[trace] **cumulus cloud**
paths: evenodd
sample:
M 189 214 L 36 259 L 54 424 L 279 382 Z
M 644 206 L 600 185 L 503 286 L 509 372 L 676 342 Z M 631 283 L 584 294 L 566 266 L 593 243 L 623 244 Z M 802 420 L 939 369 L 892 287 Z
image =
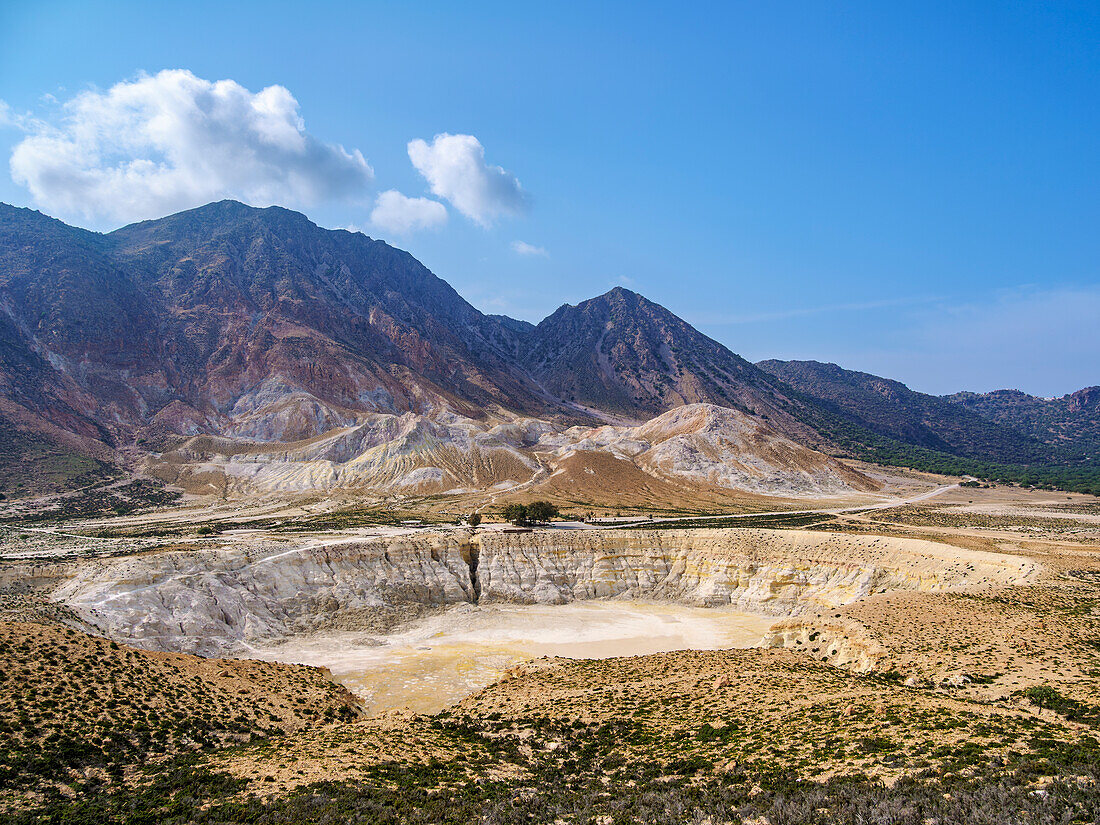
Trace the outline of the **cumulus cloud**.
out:
M 522 256 L 549 257 L 548 251 L 543 247 L 530 244 L 521 240 L 517 240 L 512 242 L 511 246 L 514 252 Z
M 306 205 L 363 195 L 374 174 L 361 152 L 322 142 L 306 132 L 297 101 L 286 87 L 273 85 L 254 93 L 232 80 L 207 81 L 186 70 L 167 70 L 116 84 L 107 91 L 84 91 L 63 104 L 57 122 L 24 121 L 25 138 L 17 144 L 9 161 L 13 180 L 28 188 L 37 205 L 54 214 L 81 216 L 92 221 L 129 221 L 158 216 L 222 198 L 235 198 L 257 205 Z
M 396 234 L 407 234 L 416 230 L 437 229 L 446 224 L 448 217 L 446 208 L 442 203 L 426 198 L 416 198 L 408 197 L 396 190 L 388 190 L 379 195 L 370 216 L 372 224 L 385 231 Z
M 486 163 L 484 147 L 474 136 L 443 133 L 435 136 L 431 144 L 421 139 L 412 140 L 407 147 L 411 163 L 427 181 L 433 194 L 448 201 L 460 212 L 485 227 L 489 226 L 499 217 L 522 213 L 527 205 L 527 197 L 518 180 L 503 168 Z

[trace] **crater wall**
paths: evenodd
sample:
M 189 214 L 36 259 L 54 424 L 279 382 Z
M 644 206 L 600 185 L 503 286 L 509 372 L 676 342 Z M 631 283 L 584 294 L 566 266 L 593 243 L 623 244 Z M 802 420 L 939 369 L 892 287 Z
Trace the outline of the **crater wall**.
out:
M 246 654 L 250 645 L 329 626 L 376 628 L 379 617 L 396 618 L 414 614 L 421 605 L 439 606 L 464 602 L 562 603 L 580 599 L 625 598 L 664 600 L 696 605 L 725 606 L 781 617 L 797 617 L 891 590 L 935 591 L 1023 581 L 1037 571 L 1027 559 L 965 550 L 922 540 L 747 529 L 671 531 L 544 531 L 525 534 L 426 532 L 407 537 L 291 545 L 267 543 L 200 552 L 174 552 L 91 563 L 62 585 L 52 595 L 106 635 L 147 648 L 214 654 Z

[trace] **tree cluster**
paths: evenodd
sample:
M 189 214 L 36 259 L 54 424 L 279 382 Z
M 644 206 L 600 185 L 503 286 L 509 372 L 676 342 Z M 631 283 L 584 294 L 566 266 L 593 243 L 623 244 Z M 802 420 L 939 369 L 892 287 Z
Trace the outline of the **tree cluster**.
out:
M 516 503 L 507 505 L 503 511 L 504 518 L 518 526 L 526 526 L 533 523 L 546 522 L 559 515 L 559 509 L 550 502 L 539 500 L 526 505 Z

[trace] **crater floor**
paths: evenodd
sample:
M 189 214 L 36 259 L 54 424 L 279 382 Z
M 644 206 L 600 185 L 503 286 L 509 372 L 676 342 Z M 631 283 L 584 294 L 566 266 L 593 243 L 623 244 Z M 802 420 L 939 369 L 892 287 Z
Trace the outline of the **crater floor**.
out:
M 362 700 L 369 714 L 402 709 L 431 714 L 493 683 L 518 663 L 540 657 L 595 659 L 645 655 L 680 650 L 711 650 L 752 647 L 759 643 L 776 618 L 724 608 L 701 608 L 668 603 L 612 600 L 575 602 L 562 605 L 460 604 L 403 626 L 397 633 L 379 636 L 349 630 L 288 638 L 281 644 L 253 649 L 250 658 L 327 667 L 334 677 Z

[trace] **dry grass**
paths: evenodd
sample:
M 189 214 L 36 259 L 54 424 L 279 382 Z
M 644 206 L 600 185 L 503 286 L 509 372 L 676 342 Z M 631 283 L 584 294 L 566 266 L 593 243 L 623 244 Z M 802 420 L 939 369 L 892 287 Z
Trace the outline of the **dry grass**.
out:
M 0 635 L 0 750 L 5 757 L 1 799 L 13 821 L 127 822 L 165 821 L 546 822 L 848 822 L 1095 821 L 1100 771 L 1100 545 L 1073 532 L 1085 524 L 1072 515 L 1095 515 L 1095 500 L 998 488 L 955 491 L 935 504 L 843 516 L 830 530 L 927 538 L 953 545 L 1035 559 L 1046 573 L 1026 585 L 940 593 L 892 592 L 805 617 L 808 623 L 832 622 L 874 643 L 879 654 L 875 673 L 861 676 L 819 661 L 810 651 L 762 650 L 672 653 L 601 661 L 541 660 L 516 668 L 507 678 L 435 717 L 394 714 L 377 719 L 341 722 L 350 712 L 349 696 L 312 668 L 137 651 L 61 626 L 73 617 L 41 601 L 47 570 L 36 568 L 43 585 L 6 593 Z M 562 502 L 578 506 L 597 491 L 625 508 L 633 478 L 600 490 L 585 479 L 560 476 Z M 284 503 L 266 502 L 232 511 L 234 519 L 296 512 Z M 455 502 L 402 500 L 401 511 L 437 511 Z M 302 502 L 302 513 L 318 514 L 353 502 Z M 632 502 L 640 508 L 659 505 L 668 491 L 651 486 L 652 499 Z M 918 490 L 937 481 L 915 475 L 896 481 Z M 155 516 L 114 521 L 132 526 L 156 524 Z M 970 503 L 1006 511 L 959 512 Z M 1041 516 L 1009 512 L 1022 507 L 1047 509 Z M 183 507 L 164 518 L 179 525 Z
M 32 622 L 0 622 L 0 731 L 3 742 L 0 787 L 6 788 L 0 803 L 7 804 L 39 795 L 48 787 L 64 788 L 77 779 L 120 777 L 148 759 L 249 741 L 355 716 L 353 697 L 314 668 L 249 661 L 205 659 L 188 655 L 142 651 L 88 635 L 61 625 Z

